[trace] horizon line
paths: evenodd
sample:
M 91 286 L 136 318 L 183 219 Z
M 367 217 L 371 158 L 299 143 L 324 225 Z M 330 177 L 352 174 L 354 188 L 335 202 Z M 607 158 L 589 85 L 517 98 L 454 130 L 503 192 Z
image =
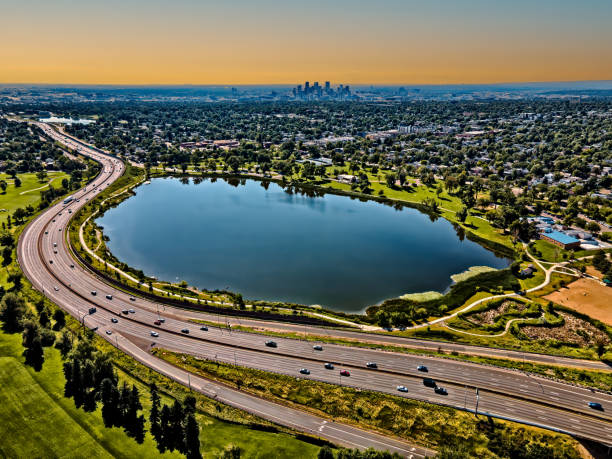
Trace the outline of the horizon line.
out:
M 34 82 L 0 82 L 0 86 L 29 86 L 33 87 L 40 86 L 72 86 L 89 87 L 98 86 L 115 87 L 119 86 L 126 87 L 216 87 L 249 86 L 293 86 L 300 83 L 204 83 L 89 83 L 72 83 L 68 82 L 64 83 Z M 492 86 L 525 84 L 523 85 L 536 84 L 606 83 L 612 83 L 612 78 L 610 79 L 574 80 L 525 80 L 486 82 L 436 83 L 365 83 L 345 82 L 331 83 L 336 85 L 365 86 L 394 87 L 399 87 L 406 86 L 410 87 L 423 86 L 437 87 L 446 86 Z M 318 82 L 319 80 L 305 80 L 302 81 Z M 320 80 L 324 82 L 329 80 Z

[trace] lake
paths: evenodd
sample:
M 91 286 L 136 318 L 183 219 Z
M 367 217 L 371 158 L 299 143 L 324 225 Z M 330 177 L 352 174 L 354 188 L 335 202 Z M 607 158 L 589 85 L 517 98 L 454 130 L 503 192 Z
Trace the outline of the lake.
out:
M 173 281 L 184 280 L 197 288 L 226 289 L 243 294 L 244 298 L 285 301 L 309 305 L 318 304 L 332 309 L 355 313 L 364 311 L 366 307 L 403 294 L 433 290 L 444 291 L 452 284 L 450 276 L 473 266 L 508 267 L 509 261 L 473 242 L 459 237 L 452 224 L 441 218 L 433 222 L 427 215 L 409 207 L 401 210 L 373 201 L 362 201 L 332 194 L 314 197 L 295 192 L 288 193 L 280 185 L 252 180 L 232 181 L 209 179 L 198 183 L 165 177 L 139 187 L 135 195 L 96 220 L 110 239 L 107 245 L 116 257 L 129 265 L 161 280 Z

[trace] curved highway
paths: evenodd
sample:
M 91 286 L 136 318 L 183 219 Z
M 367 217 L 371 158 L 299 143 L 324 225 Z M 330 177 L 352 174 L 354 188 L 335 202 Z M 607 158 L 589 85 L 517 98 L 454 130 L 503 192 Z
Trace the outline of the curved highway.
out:
M 315 350 L 312 342 L 275 338 L 276 347 L 267 347 L 265 336 L 210 327 L 206 332 L 180 315 L 161 312 L 164 322 L 157 326 L 159 304 L 127 294 L 108 285 L 75 262 L 66 241 L 66 228 L 73 213 L 121 175 L 125 166 L 119 161 L 85 146 L 43 124 L 38 124 L 48 135 L 67 146 L 95 159 L 103 165 L 102 172 L 91 184 L 74 194 L 74 200 L 66 204 L 60 203 L 48 209 L 28 225 L 19 241 L 18 256 L 22 269 L 35 288 L 41 290 L 54 302 L 91 328 L 97 327 L 98 333 L 148 366 L 176 379 L 184 378 L 185 373 L 142 351 L 152 345 L 178 352 L 283 374 L 378 391 L 430 402 L 479 412 L 557 430 L 612 445 L 612 396 L 578 387 L 503 369 L 450 360 L 321 343 L 321 350 Z M 217 390 L 224 392 L 226 404 L 241 398 L 240 407 L 281 424 L 316 434 L 346 446 L 388 449 L 406 455 L 425 455 L 429 452 L 370 432 L 334 424 L 334 432 L 323 419 L 217 385 Z M 448 391 L 441 395 L 423 384 L 423 377 L 431 378 Z M 603 410 L 594 410 L 587 405 L 592 401 L 600 402 Z M 366 368 L 366 362 L 376 362 L 377 369 Z M 420 364 L 428 367 L 427 373 L 416 370 Z M 203 379 L 199 387 L 216 385 Z M 408 389 L 406 393 L 396 391 L 400 385 Z M 334 369 L 326 369 L 324 363 L 333 363 Z M 340 370 L 347 370 L 351 376 L 341 376 Z M 299 372 L 303 367 L 311 372 L 306 375 Z M 360 441 L 348 429 L 357 430 Z M 88 314 L 90 307 L 96 307 L 96 313 Z M 312 422 L 320 426 L 313 431 Z

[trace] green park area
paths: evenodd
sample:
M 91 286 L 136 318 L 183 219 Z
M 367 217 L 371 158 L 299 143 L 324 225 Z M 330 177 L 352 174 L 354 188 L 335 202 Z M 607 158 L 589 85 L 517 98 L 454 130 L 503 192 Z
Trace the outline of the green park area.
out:
M 51 348 L 45 349 L 45 360 L 42 370 L 38 372 L 23 363 L 21 340 L 21 334 L 0 333 L 0 417 L 3 421 L 0 425 L 0 436 L 4 439 L 0 444 L 0 456 L 5 457 L 183 457 L 177 452 L 160 454 L 151 435 L 147 432 L 144 442 L 140 444 L 128 437 L 121 428 L 105 428 L 100 408 L 90 413 L 76 408 L 73 400 L 64 397 L 64 378 L 62 370 L 62 360 L 58 350 Z M 197 419 L 201 429 L 200 434 L 201 451 L 205 457 L 218 457 L 230 444 L 239 447 L 244 457 L 271 458 L 280 456 L 287 457 L 315 457 L 319 448 L 312 444 L 303 442 L 288 434 L 277 432 L 269 432 L 253 429 L 236 422 L 226 422 L 198 412 Z M 135 385 L 139 390 L 145 416 L 147 420 L 151 404 L 148 396 L 149 390 L 142 380 L 118 368 L 119 380 Z M 172 402 L 172 394 L 167 393 L 162 396 L 162 403 Z M 146 370 L 140 376 L 150 372 Z
M 28 206 L 36 207 L 40 199 L 40 192 L 46 189 L 50 186 L 57 188 L 61 188 L 61 183 L 64 178 L 69 178 L 69 175 L 63 172 L 51 171 L 47 173 L 47 177 L 41 181 L 36 173 L 25 173 L 16 175 L 20 182 L 20 186 L 15 186 L 15 179 L 4 173 L 0 173 L 0 187 L 4 181 L 6 184 L 4 191 L 0 188 L 0 223 L 6 223 L 8 214 L 12 215 L 15 210 L 19 208 L 25 208 Z

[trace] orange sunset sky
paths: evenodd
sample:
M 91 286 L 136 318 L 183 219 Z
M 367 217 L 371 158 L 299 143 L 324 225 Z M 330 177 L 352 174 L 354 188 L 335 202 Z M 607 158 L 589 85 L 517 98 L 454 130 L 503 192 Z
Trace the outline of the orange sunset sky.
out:
M 341 82 L 352 84 L 425 84 L 535 81 L 612 80 L 612 0 L 555 1 L 541 0 L 460 0 L 298 1 L 126 0 L 120 1 L 32 0 L 0 1 L 0 83 L 152 84 L 288 84 L 309 80 Z

